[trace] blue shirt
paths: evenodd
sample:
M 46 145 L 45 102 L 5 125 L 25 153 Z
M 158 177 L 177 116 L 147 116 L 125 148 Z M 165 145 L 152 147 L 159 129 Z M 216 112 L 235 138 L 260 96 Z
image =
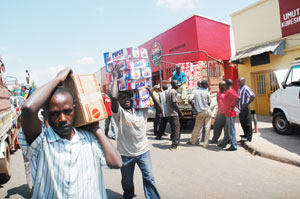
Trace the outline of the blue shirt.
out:
M 107 197 L 103 182 L 102 167 L 107 164 L 100 144 L 94 135 L 84 130 L 74 128 L 75 133 L 71 141 L 64 139 L 57 135 L 51 127 L 48 128 L 44 128 L 38 137 L 32 142 L 30 146 L 28 145 L 22 130 L 20 130 L 18 137 L 19 144 L 25 156 L 30 160 L 33 185 L 34 188 L 32 198 L 54 199 L 77 198 L 87 198 L 92 199 L 97 198 L 106 199 Z
M 176 70 L 173 74 L 173 76 L 172 80 L 177 80 L 178 82 L 178 84 L 182 84 L 183 82 L 187 82 L 187 78 L 185 73 L 181 71 L 179 75 L 177 75 Z

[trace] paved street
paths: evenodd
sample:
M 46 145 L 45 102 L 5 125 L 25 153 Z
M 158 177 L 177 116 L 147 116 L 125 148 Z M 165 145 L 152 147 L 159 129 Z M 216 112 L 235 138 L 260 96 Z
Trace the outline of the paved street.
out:
M 294 166 L 252 155 L 242 148 L 235 152 L 226 152 L 213 145 L 206 149 L 200 146 L 187 146 L 185 143 L 191 135 L 186 133 L 192 131 L 192 123 L 183 128 L 183 133 L 181 139 L 182 145 L 179 151 L 169 151 L 170 142 L 166 136 L 163 140 L 155 140 L 152 134 L 152 122 L 148 122 L 148 136 L 156 182 L 162 198 L 178 199 L 193 198 L 270 198 L 300 198 L 300 192 L 299 186 L 300 182 L 300 171 L 299 167 Z M 28 198 L 29 194 L 26 189 L 26 183 L 22 156 L 20 150 L 12 156 L 13 168 L 13 175 L 10 181 L 0 188 L 0 198 Z M 122 190 L 120 182 L 121 179 L 119 170 L 108 170 L 104 169 L 104 175 L 108 196 L 113 199 L 122 198 Z M 135 188 L 137 199 L 144 198 L 141 175 L 138 167 L 136 167 L 135 178 Z

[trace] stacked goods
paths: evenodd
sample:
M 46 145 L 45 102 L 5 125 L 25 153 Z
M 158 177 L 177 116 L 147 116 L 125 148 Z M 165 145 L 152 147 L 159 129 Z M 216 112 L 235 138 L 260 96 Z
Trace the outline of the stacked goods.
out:
M 181 71 L 182 71 L 186 74 L 187 78 L 188 82 L 187 80 L 187 84 L 188 88 L 193 87 L 194 75 L 193 76 L 194 72 L 194 68 L 192 63 L 190 62 L 186 62 L 188 63 L 180 63 L 176 65 L 179 65 L 181 67 Z
M 11 107 L 10 98 L 9 92 L 6 87 L 5 87 L 1 85 L 0 86 L 0 113 L 10 110 Z
M 73 75 L 67 79 L 64 83 L 63 87 L 67 88 L 73 94 L 74 98 L 76 109 L 74 121 L 74 126 L 77 127 L 105 119 L 107 118 L 107 114 L 106 109 L 104 105 L 102 96 L 100 90 L 100 88 L 95 75 Z
M 150 96 L 148 92 L 144 87 L 147 85 L 152 86 L 152 73 L 150 65 L 147 50 L 148 49 L 142 48 L 131 47 L 131 48 L 122 49 L 118 51 L 114 52 L 110 52 L 104 53 L 104 59 L 106 67 L 106 71 L 110 74 L 113 68 L 117 68 L 118 72 L 118 86 L 120 91 L 135 90 L 135 104 L 134 102 L 136 108 L 145 108 L 150 106 L 150 102 L 149 98 Z M 111 74 L 110 75 L 110 79 L 112 79 Z

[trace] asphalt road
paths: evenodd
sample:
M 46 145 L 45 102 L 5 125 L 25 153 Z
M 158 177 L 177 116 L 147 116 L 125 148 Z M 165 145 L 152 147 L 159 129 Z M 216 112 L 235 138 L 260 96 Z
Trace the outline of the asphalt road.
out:
M 209 149 L 205 149 L 201 146 L 188 146 L 184 144 L 190 136 L 189 132 L 192 130 L 192 124 L 189 124 L 182 129 L 183 133 L 181 139 L 182 146 L 179 151 L 169 151 L 170 143 L 168 136 L 161 140 L 155 140 L 152 134 L 152 122 L 148 122 L 148 137 L 151 153 L 154 173 L 158 189 L 162 198 L 178 199 L 219 198 L 256 198 L 300 198 L 300 169 L 297 167 L 252 155 L 241 148 L 234 152 L 230 152 L 224 151 L 214 145 L 210 145 Z M 29 198 L 29 194 L 27 190 L 22 156 L 20 151 L 12 155 L 13 169 L 13 175 L 10 181 L 0 187 L 0 198 Z M 121 178 L 119 170 L 112 170 L 104 169 L 104 179 L 108 197 L 113 199 L 122 198 Z M 137 199 L 144 197 L 141 174 L 139 169 L 136 166 L 135 177 L 135 188 Z

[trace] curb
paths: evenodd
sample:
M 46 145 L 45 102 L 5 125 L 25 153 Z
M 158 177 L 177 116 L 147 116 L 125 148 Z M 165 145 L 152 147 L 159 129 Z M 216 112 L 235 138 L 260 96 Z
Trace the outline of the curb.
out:
M 291 158 L 287 158 L 279 155 L 275 155 L 267 152 L 262 151 L 255 147 L 251 144 L 243 141 L 241 141 L 241 145 L 242 147 L 253 155 L 256 155 L 273 160 L 288 164 L 293 165 L 299 167 L 300 167 L 300 160 L 295 160 Z

